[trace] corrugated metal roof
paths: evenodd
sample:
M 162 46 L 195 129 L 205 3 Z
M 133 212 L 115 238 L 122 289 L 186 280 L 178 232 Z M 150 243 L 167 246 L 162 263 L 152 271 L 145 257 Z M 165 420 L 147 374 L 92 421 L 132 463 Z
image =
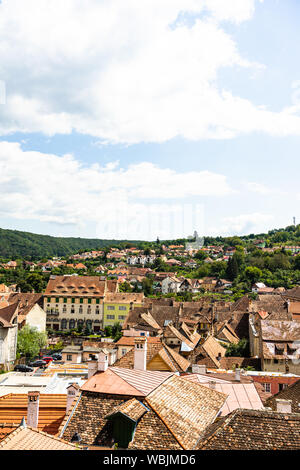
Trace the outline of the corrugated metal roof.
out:
M 238 408 L 247 409 L 259 410 L 264 409 L 263 403 L 260 398 L 254 383 L 245 384 L 223 383 L 215 383 L 215 389 L 220 392 L 229 395 L 224 405 L 221 410 L 221 416 L 224 416 L 228 414 Z M 209 384 L 203 384 L 204 386 L 209 387 Z
M 174 375 L 172 372 L 148 371 L 144 371 L 127 369 L 115 367 L 112 367 L 111 370 L 120 377 L 141 392 L 146 396 L 160 385 L 171 376 Z

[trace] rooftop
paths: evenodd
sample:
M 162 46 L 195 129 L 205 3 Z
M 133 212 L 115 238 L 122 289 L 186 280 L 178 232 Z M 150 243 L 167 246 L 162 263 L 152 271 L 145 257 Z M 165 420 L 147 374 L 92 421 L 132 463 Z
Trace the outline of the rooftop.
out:
M 73 444 L 38 430 L 34 429 L 30 427 L 19 426 L 18 428 L 15 428 L 3 439 L 0 438 L 0 450 L 28 450 L 26 451 L 35 450 L 76 450 L 79 448 Z
M 263 410 L 252 410 L 238 409 L 209 426 L 203 434 L 195 448 L 198 450 L 299 450 L 300 446 L 300 414 L 285 414 Z
M 82 391 L 86 391 L 116 395 L 124 395 L 140 397 L 146 396 L 165 381 L 168 378 L 173 374 L 168 372 L 148 371 L 143 371 L 130 369 L 126 369 L 118 367 L 109 367 L 104 373 L 97 373 L 90 378 L 81 388 Z
M 39 416 L 38 429 L 51 434 L 56 434 L 65 415 L 67 399 L 66 394 L 41 394 L 39 401 Z M 0 398 L 0 424 L 13 424 L 20 423 L 23 417 L 27 416 L 28 394 L 19 394 L 11 393 Z

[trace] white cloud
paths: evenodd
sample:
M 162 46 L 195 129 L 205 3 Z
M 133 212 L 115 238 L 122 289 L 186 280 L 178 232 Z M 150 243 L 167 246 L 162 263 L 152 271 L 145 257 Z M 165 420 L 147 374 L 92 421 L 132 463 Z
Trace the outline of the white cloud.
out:
M 212 226 L 207 232 L 212 235 L 216 235 L 230 236 L 233 234 L 240 235 L 244 235 L 252 233 L 263 233 L 269 230 L 270 224 L 274 219 L 274 215 L 255 212 L 257 213 L 243 214 L 236 216 L 228 217 L 224 217 L 221 221 L 219 226 L 214 228 Z
M 22 220 L 36 220 L 61 224 L 73 224 L 83 228 L 87 223 L 98 227 L 98 236 L 102 238 L 155 238 L 158 233 L 176 237 L 181 234 L 192 233 L 201 215 L 199 204 L 205 196 L 224 197 L 233 193 L 225 176 L 207 171 L 179 172 L 166 168 L 161 168 L 149 162 L 134 163 L 125 169 L 119 167 L 118 162 L 112 162 L 103 167 L 97 164 L 85 166 L 71 155 L 60 156 L 30 151 L 23 151 L 18 143 L 0 142 L 0 178 L 1 216 Z M 192 204 L 193 196 L 197 202 Z
M 48 135 L 75 131 L 97 137 L 103 142 L 116 142 L 128 144 L 140 142 L 162 142 L 179 135 L 192 140 L 212 138 L 232 138 L 237 135 L 259 131 L 274 135 L 300 134 L 299 107 L 288 107 L 277 113 L 256 106 L 246 99 L 235 96 L 232 90 L 219 89 L 217 85 L 218 72 L 224 67 L 247 67 L 250 74 L 261 66 L 241 56 L 233 39 L 223 28 L 223 21 L 238 23 L 252 19 L 255 8 L 255 0 L 124 0 L 35 0 L 3 0 L 0 6 L 0 79 L 6 82 L 6 105 L 1 107 L 0 135 L 16 132 L 42 132 Z M 195 17 L 193 25 L 177 20 L 183 12 Z
M 271 189 L 264 185 L 259 183 L 253 182 L 247 182 L 246 185 L 245 184 L 247 190 L 263 195 L 269 194 L 273 191 Z

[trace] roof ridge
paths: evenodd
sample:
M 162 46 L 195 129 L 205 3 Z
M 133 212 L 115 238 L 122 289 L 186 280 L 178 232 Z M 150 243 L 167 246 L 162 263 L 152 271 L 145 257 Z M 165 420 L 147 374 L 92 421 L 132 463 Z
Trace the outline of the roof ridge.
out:
M 218 425 L 209 436 L 205 439 L 204 440 L 201 446 L 202 447 L 215 436 L 220 429 L 222 427 L 226 427 L 234 418 L 237 413 L 240 409 L 238 408 L 234 410 L 233 410 L 230 414 L 223 417 L 221 417 L 217 422 L 216 420 L 207 427 L 197 441 L 193 449 L 195 449 L 199 450 L 199 448 L 197 449 L 199 442 L 203 439 L 205 435 L 208 431 L 208 429 L 214 425 L 218 424 Z
M 28 429 L 32 432 L 46 436 L 46 437 L 63 443 L 72 447 L 78 448 L 78 446 L 77 445 L 62 439 L 56 436 L 45 433 L 45 432 L 38 429 L 33 428 L 27 425 L 26 424 L 26 428 L 22 425 L 19 425 L 18 428 L 13 431 L 6 436 L 0 443 L 0 448 L 5 446 L 10 440 L 25 429 Z
M 147 404 L 151 409 L 159 418 L 164 424 L 169 431 L 175 439 L 184 450 L 186 450 L 184 446 L 177 437 L 169 426 L 165 421 L 163 417 L 162 417 L 158 411 L 156 411 L 147 399 L 147 397 L 146 396 L 145 400 L 147 403 Z
M 118 369 L 118 367 L 112 368 L 114 367 L 109 367 L 109 370 L 111 370 L 117 375 L 118 375 L 119 378 L 124 381 L 130 386 L 136 390 L 137 392 L 145 394 L 144 393 L 144 391 L 140 390 L 135 386 L 130 383 L 118 374 L 116 370 L 112 370 L 114 369 Z M 134 370 L 136 369 L 126 369 L 130 371 Z M 132 350 L 128 351 L 129 352 Z M 124 367 L 123 370 L 125 369 Z
M 189 361 L 174 350 L 165 344 L 164 345 L 165 347 L 169 356 L 171 356 L 171 360 L 172 362 L 172 358 L 180 369 L 182 369 L 182 367 L 178 361 L 176 359 L 176 355 L 180 356 L 180 357 L 188 362 L 190 362 Z

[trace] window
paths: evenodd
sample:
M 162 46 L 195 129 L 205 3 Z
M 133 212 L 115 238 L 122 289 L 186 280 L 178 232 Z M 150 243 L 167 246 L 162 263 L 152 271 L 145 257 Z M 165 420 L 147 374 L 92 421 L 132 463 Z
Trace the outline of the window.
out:
M 269 392 L 270 394 L 271 390 L 271 384 L 269 383 L 264 383 L 263 385 L 265 392 Z
M 71 319 L 73 320 L 70 320 L 69 324 L 69 328 L 72 329 L 76 328 L 75 327 L 75 320 Z
M 284 383 L 279 383 L 279 391 L 281 391 L 287 388 L 288 386 L 288 384 Z
M 49 303 L 51 302 L 51 298 L 48 297 L 47 300 L 48 304 Z
M 84 303 L 83 302 L 83 298 L 80 298 L 80 304 Z
M 99 308 L 97 305 L 95 312 L 97 314 L 99 314 L 100 313 Z
M 67 320 L 63 319 L 61 322 L 61 328 L 63 329 L 67 329 Z
M 107 306 L 107 310 L 115 310 L 115 306 Z
M 116 319 L 115 318 L 115 315 L 107 315 L 107 319 L 112 320 Z
M 74 314 L 75 312 L 75 307 L 73 304 L 71 307 L 71 313 Z
M 99 304 L 100 303 L 100 299 L 96 299 L 96 304 Z
M 72 361 L 72 355 L 71 354 L 67 354 L 67 361 Z
M 119 306 L 119 310 L 126 310 L 126 306 Z
M 91 299 L 89 297 L 88 302 L 88 304 L 91 304 Z
M 119 315 L 118 318 L 120 320 L 124 320 L 126 317 L 126 315 Z
M 56 298 L 56 303 L 59 303 L 59 298 Z
M 90 314 L 91 314 L 91 306 L 89 305 L 87 309 L 87 313 Z
M 128 349 L 122 349 L 122 356 L 124 356 L 126 354 L 127 350 Z
M 79 314 L 82 314 L 83 313 L 83 309 L 81 305 L 79 307 Z
M 63 299 L 64 303 L 67 303 L 67 298 L 65 298 Z
M 75 303 L 75 298 L 72 298 L 71 302 L 74 303 Z

